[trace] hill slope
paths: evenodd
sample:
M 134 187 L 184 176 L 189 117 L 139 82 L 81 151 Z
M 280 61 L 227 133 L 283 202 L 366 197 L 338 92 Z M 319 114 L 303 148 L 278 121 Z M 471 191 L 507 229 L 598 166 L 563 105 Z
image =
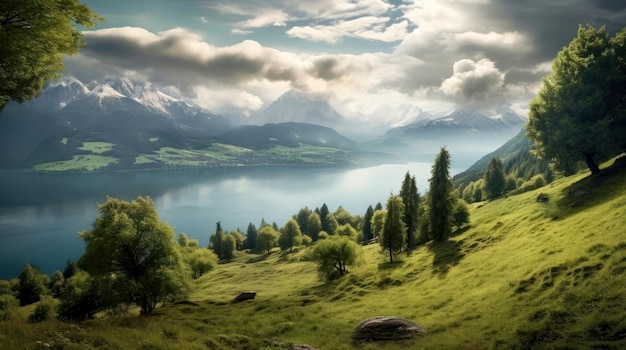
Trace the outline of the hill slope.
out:
M 320 349 L 353 349 L 350 338 L 352 330 L 363 319 L 378 315 L 393 315 L 408 318 L 425 327 L 428 333 L 410 343 L 388 344 L 385 349 L 423 348 L 428 349 L 622 349 L 626 347 L 626 296 L 624 292 L 626 273 L 626 157 L 622 157 L 600 177 L 589 177 L 587 173 L 561 179 L 539 190 L 471 206 L 471 228 L 445 242 L 419 247 L 397 264 L 387 264 L 377 245 L 364 247 L 362 263 L 341 279 L 327 284 L 318 280 L 313 262 L 306 261 L 306 251 L 292 254 L 244 255 L 198 280 L 197 290 L 186 302 L 164 305 L 152 317 L 121 316 L 74 325 L 53 321 L 30 325 L 20 321 L 0 322 L 0 348 L 15 349 L 33 348 L 38 340 L 72 350 L 87 346 L 104 349 L 123 348 L 161 349 L 287 349 L 286 344 L 310 344 Z M 257 291 L 257 299 L 236 304 L 230 301 L 242 291 Z M 549 196 L 549 202 L 539 203 L 535 199 L 540 192 Z M 373 344 L 365 349 L 379 349 Z

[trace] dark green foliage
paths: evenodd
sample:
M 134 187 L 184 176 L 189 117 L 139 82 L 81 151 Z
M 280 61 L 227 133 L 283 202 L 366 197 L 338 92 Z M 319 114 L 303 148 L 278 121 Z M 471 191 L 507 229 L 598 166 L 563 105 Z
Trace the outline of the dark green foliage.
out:
M 222 249 L 221 245 L 224 240 L 225 234 L 221 226 L 221 222 L 218 221 L 216 224 L 216 228 L 215 232 L 211 235 L 210 240 L 210 246 L 209 246 L 217 256 L 221 259 L 222 257 Z
M 55 270 L 51 276 L 49 288 L 50 292 L 53 297 L 58 297 L 64 284 L 65 280 L 65 279 L 62 272 L 58 270 Z
M 2 45 L 2 63 L 0 67 L 0 111 L 4 108 L 10 99 L 21 102 L 38 95 L 47 80 L 52 80 L 58 78 L 63 68 L 64 55 L 70 55 L 78 53 L 78 49 L 85 44 L 81 32 L 75 28 L 75 24 L 89 27 L 104 19 L 94 13 L 85 5 L 76 0 L 53 1 L 45 0 L 2 0 L 0 4 L 0 41 Z
M 176 241 L 172 227 L 165 222 L 160 221 L 153 202 L 148 198 L 139 197 L 130 203 L 109 197 L 105 203 L 99 206 L 100 215 L 96 218 L 91 231 L 84 231 L 79 234 L 86 244 L 86 250 L 79 263 L 98 283 L 110 284 L 110 288 L 105 289 L 107 302 L 112 305 L 127 303 L 134 303 L 140 307 L 142 316 L 152 312 L 158 303 L 170 298 L 183 297 L 188 290 L 187 279 L 190 274 L 182 258 L 180 245 Z
M 309 230 L 307 225 L 309 216 L 314 212 L 307 207 L 300 209 L 295 218 L 300 229 L 303 234 L 307 234 L 311 236 L 312 236 L 312 234 Z
M 336 231 L 339 226 L 339 224 L 337 220 L 334 215 L 335 214 L 329 213 L 326 218 L 327 228 L 325 231 L 332 235 L 333 235 L 337 232 Z
M 254 224 L 250 223 L 249 224 L 246 233 L 246 248 L 253 250 L 257 250 L 256 242 L 258 231 Z
M 393 255 L 402 251 L 406 246 L 407 229 L 403 219 L 405 210 L 404 204 L 401 197 L 397 196 L 390 196 L 387 202 L 387 213 L 382 232 L 379 242 L 383 250 L 388 252 L 389 254 L 390 263 L 393 263 Z
M 337 236 L 321 240 L 317 242 L 312 253 L 313 260 L 318 263 L 318 271 L 323 278 L 330 280 L 337 276 L 334 273 L 342 275 L 348 272 L 347 268 L 355 264 L 360 253 L 358 244 L 347 237 L 341 237 Z
M 454 208 L 453 213 L 453 226 L 458 230 L 466 224 L 470 222 L 470 215 L 468 206 L 464 200 L 458 200 Z
M 17 295 L 21 306 L 31 304 L 40 300 L 41 296 L 48 293 L 48 286 L 50 283 L 49 277 L 41 272 L 38 268 L 26 263 L 18 278 L 19 282 Z
M 455 202 L 454 191 L 449 174 L 449 170 L 451 162 L 450 155 L 446 148 L 442 147 L 440 152 L 436 158 L 432 168 L 432 176 L 430 180 L 430 190 L 428 194 L 428 216 L 430 236 L 434 241 L 443 241 L 451 232 L 453 210 Z
M 373 207 L 370 205 L 367 209 L 365 214 L 363 218 L 363 225 L 362 229 L 363 237 L 363 243 L 367 243 L 368 242 L 373 238 L 372 229 L 372 225 L 371 221 L 374 213 Z
M 41 322 L 51 318 L 54 316 L 54 307 L 55 309 L 54 301 L 51 297 L 47 296 L 47 297 L 42 298 L 33 311 L 29 316 L 29 321 L 34 323 L 35 322 Z
M 504 172 L 503 165 L 500 159 L 494 156 L 491 160 L 485 172 L 483 177 L 484 181 L 484 188 L 488 199 L 492 199 L 497 197 L 503 194 L 506 185 Z
M 67 260 L 65 269 L 64 269 L 63 273 L 63 277 L 66 279 L 67 279 L 73 276 L 73 275 L 77 270 L 78 268 L 76 262 L 68 260 Z
M 0 321 L 2 321 L 10 319 L 19 307 L 19 301 L 13 295 L 0 293 Z
M 316 212 L 312 212 L 307 219 L 307 224 L 308 234 L 311 238 L 313 242 L 317 241 L 319 233 L 322 231 L 321 220 L 319 214 Z
M 101 294 L 110 286 L 110 280 L 105 279 L 93 280 L 86 271 L 76 270 L 72 277 L 67 279 L 60 295 L 59 299 L 60 303 L 58 307 L 58 319 L 63 320 L 80 321 L 92 318 L 98 311 L 104 307 L 106 297 Z
M 292 250 L 294 246 L 300 245 L 302 241 L 302 234 L 297 222 L 293 219 L 289 219 L 285 224 L 282 230 L 278 241 L 280 246 L 281 250 Z
M 543 85 L 538 95 L 529 105 L 528 137 L 535 141 L 535 152 L 541 157 L 552 161 L 556 169 L 568 174 L 575 172 L 580 161 L 584 161 L 593 175 L 599 172 L 598 160 L 624 152 L 626 128 L 626 114 L 623 109 L 626 104 L 625 80 L 626 62 L 622 56 L 626 42 L 626 27 L 611 39 L 606 27 L 580 26 L 576 37 L 564 48 L 559 52 L 553 61 L 551 74 L 543 79 Z
M 381 203 L 379 201 L 374 208 L 374 211 L 381 210 L 383 209 L 383 207 Z
M 236 249 L 237 242 L 233 235 L 229 234 L 223 236 L 223 238 L 220 245 L 220 259 L 226 260 L 230 260 L 234 257 L 234 253 Z
M 415 178 L 410 176 L 409 172 L 407 172 L 403 181 L 400 193 L 400 195 L 405 207 L 403 220 L 407 229 L 406 243 L 408 247 L 413 247 L 417 244 L 416 240 L 418 229 L 418 216 L 420 199 L 419 196 Z
M 329 228 L 329 217 L 328 217 L 330 213 L 328 206 L 324 202 L 323 204 L 319 211 L 319 215 L 321 220 L 322 230 L 325 231 L 330 234 L 332 232 Z
M 240 250 L 244 249 L 244 243 L 245 245 L 246 236 L 238 229 L 236 229 L 231 231 L 227 234 L 233 237 L 235 241 L 235 249 L 239 251 Z

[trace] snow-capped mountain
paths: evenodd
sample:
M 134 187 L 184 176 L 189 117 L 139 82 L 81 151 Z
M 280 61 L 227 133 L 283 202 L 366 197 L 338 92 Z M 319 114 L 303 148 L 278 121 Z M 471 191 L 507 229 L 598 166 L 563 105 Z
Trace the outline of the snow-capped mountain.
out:
M 322 99 L 318 99 L 311 95 L 293 90 L 291 90 L 282 95 L 265 109 L 259 113 L 250 118 L 250 122 L 261 125 L 269 123 L 301 122 L 320 125 L 330 127 L 336 127 L 342 124 L 344 119 L 339 113 L 332 108 L 328 102 Z
M 50 111 L 59 111 L 70 103 L 87 95 L 91 91 L 84 83 L 72 76 L 65 76 L 55 82 L 50 84 L 44 89 L 39 97 L 25 103 L 29 107 L 39 110 Z
M 148 112 L 147 107 L 131 98 L 128 97 L 117 91 L 106 82 L 100 82 L 96 87 L 91 90 L 88 94 L 68 104 L 63 110 L 65 111 L 91 113 L 96 112 L 106 114 L 120 111 L 131 112 Z

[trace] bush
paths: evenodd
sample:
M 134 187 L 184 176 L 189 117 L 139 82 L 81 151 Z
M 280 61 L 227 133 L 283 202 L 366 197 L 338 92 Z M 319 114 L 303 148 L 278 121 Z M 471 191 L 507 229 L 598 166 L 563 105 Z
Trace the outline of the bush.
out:
M 11 319 L 19 306 L 19 302 L 14 296 L 7 294 L 3 294 L 5 295 L 0 295 L 0 321 L 5 320 Z
M 54 315 L 54 310 L 56 305 L 56 301 L 52 297 L 44 296 L 37 305 L 34 310 L 32 314 L 29 315 L 29 322 L 39 322 L 44 321 L 53 317 Z
M 312 256 L 313 260 L 317 262 L 318 266 L 318 271 L 323 278 L 330 280 L 348 272 L 347 267 L 356 264 L 360 251 L 360 246 L 355 242 L 349 238 L 344 236 L 334 236 L 334 237 L 322 240 L 317 242 L 313 250 Z

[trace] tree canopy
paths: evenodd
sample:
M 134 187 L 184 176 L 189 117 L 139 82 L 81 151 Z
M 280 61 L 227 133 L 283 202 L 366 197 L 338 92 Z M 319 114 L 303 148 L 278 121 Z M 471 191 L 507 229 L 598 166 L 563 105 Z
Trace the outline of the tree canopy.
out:
M 341 236 L 334 237 L 318 241 L 315 246 L 312 253 L 313 260 L 317 262 L 318 266 L 318 271 L 323 278 L 332 279 L 334 271 L 341 275 L 346 273 L 348 267 L 354 265 L 357 261 L 360 252 L 359 245 L 348 237 Z
M 0 4 L 0 41 L 2 45 L 2 60 L 0 60 L 0 111 L 11 100 L 22 102 L 38 95 L 47 80 L 55 79 L 59 77 L 63 68 L 63 55 L 77 54 L 79 48 L 85 44 L 81 32 L 75 26 L 91 27 L 104 19 L 95 13 L 87 6 L 76 0 L 51 1 L 47 0 L 2 0 Z
M 160 221 L 152 199 L 141 197 L 129 202 L 109 197 L 105 203 L 99 206 L 100 215 L 96 218 L 91 231 L 84 231 L 79 234 L 86 244 L 86 251 L 78 263 L 100 284 L 107 285 L 107 304 L 134 303 L 141 307 L 141 315 L 150 314 L 158 303 L 170 297 L 183 296 L 187 290 L 187 278 L 190 274 L 185 265 L 172 227 L 165 222 Z
M 483 177 L 484 181 L 484 187 L 488 198 L 491 199 L 495 198 L 499 196 L 504 192 L 506 183 L 504 171 L 502 161 L 497 157 L 492 157 Z
M 551 74 L 543 79 L 543 85 L 537 97 L 530 103 L 529 122 L 527 128 L 528 137 L 535 141 L 535 151 L 537 155 L 552 162 L 557 169 L 569 174 L 575 172 L 578 161 L 584 161 L 589 169 L 594 174 L 599 172 L 598 157 L 608 157 L 622 152 L 626 147 L 625 135 L 626 131 L 626 27 L 611 38 L 605 27 L 579 26 L 577 35 L 568 45 L 559 52 L 553 61 Z

